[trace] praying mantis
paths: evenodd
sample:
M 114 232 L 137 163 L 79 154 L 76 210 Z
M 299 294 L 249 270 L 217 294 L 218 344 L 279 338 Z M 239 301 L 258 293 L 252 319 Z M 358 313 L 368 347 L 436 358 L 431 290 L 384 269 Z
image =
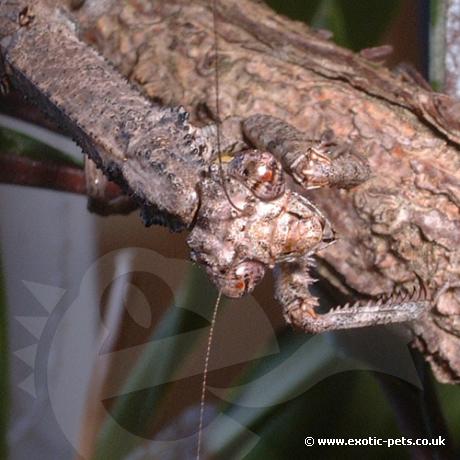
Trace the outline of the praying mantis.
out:
M 457 269 L 457 203 L 458 129 L 455 100 L 414 86 L 364 58 L 336 47 L 322 35 L 285 20 L 278 20 L 262 5 L 229 3 L 218 7 L 218 16 L 226 19 L 221 35 L 220 59 L 223 138 L 227 117 L 236 116 L 236 134 L 229 141 L 243 149 L 224 165 L 225 188 L 215 158 L 216 144 L 205 126 L 217 118 L 210 103 L 213 50 L 209 5 L 201 1 L 188 7 L 184 2 L 156 3 L 142 7 L 117 4 L 110 14 L 91 15 L 91 3 L 75 13 L 76 21 L 85 25 L 80 33 L 98 46 L 99 52 L 91 50 L 72 29 L 72 20 L 61 12 L 55 23 L 41 13 L 42 3 L 2 2 L 2 9 L 16 12 L 2 16 L 1 50 L 9 79 L 63 125 L 109 178 L 116 181 L 139 202 L 146 223 L 167 223 L 173 230 L 188 229 L 193 258 L 203 264 L 222 292 L 235 296 L 250 292 L 267 268 L 276 267 L 276 294 L 289 321 L 304 330 L 312 332 L 394 322 L 406 322 L 417 345 L 429 359 L 439 380 L 455 382 L 460 374 L 458 330 L 458 304 L 455 284 Z M 319 271 L 347 293 L 365 297 L 371 302 L 319 314 L 307 287 L 312 281 L 308 270 L 313 253 L 319 253 Z M 127 83 L 98 53 L 117 64 L 144 93 Z M 25 24 L 17 21 L 20 13 L 32 19 Z M 309 189 L 307 198 L 297 192 L 302 187 Z M 340 185 L 344 190 L 317 186 Z M 401 298 L 391 298 L 394 291 L 402 292 Z M 429 298 L 417 295 L 426 288 Z M 340 242 L 330 244 L 336 232 Z M 174 51 L 173 63 L 165 56 Z M 144 94 L 158 99 L 150 103 Z M 89 104 L 95 110 L 80 111 Z

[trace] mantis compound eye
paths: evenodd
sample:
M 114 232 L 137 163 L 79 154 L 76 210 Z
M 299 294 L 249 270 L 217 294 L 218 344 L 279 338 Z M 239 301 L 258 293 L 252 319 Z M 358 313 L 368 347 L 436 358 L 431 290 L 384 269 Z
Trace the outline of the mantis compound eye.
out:
M 255 261 L 244 261 L 231 268 L 227 271 L 217 277 L 216 283 L 224 295 L 233 298 L 237 298 L 253 291 L 256 286 L 262 279 L 265 273 L 265 268 L 263 264 Z
M 282 168 L 279 162 L 268 152 L 261 152 L 253 150 L 238 155 L 229 163 L 227 171 L 229 175 L 235 178 L 252 191 L 254 195 L 262 200 L 267 201 L 274 200 L 283 194 L 285 190 L 285 183 Z

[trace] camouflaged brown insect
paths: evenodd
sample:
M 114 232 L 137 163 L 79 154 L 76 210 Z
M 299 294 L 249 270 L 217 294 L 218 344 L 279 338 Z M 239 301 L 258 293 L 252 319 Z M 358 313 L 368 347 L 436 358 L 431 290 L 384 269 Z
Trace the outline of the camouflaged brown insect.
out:
M 271 252 L 247 241 L 238 249 L 217 238 L 213 245 L 228 252 L 221 275 L 238 279 L 235 291 L 250 290 L 271 262 L 280 274 L 277 292 L 290 320 L 307 330 L 321 330 L 417 319 L 408 324 L 417 345 L 429 359 L 439 379 L 453 382 L 459 379 L 458 298 L 455 282 L 458 277 L 458 145 L 459 141 L 458 106 L 451 98 L 410 84 L 383 67 L 328 42 L 323 35 L 279 17 L 258 3 L 230 1 L 220 4 L 218 14 L 226 20 L 220 32 L 223 77 L 222 118 L 236 117 L 233 127 L 239 134 L 229 140 L 234 150 L 252 148 L 271 152 L 285 170 L 285 193 L 273 201 L 263 201 L 238 179 L 229 175 L 229 189 L 248 202 L 246 220 L 276 206 L 279 219 L 304 218 L 298 211 L 296 194 L 290 181 L 308 189 L 319 186 L 311 199 L 332 224 L 341 241 L 319 252 L 322 275 L 341 282 L 342 291 L 374 299 L 373 305 L 332 311 L 321 317 L 315 311 L 315 300 L 304 290 L 311 281 L 307 268 L 315 248 L 298 241 L 299 256 L 283 261 L 276 258 L 286 249 Z M 66 128 L 107 176 L 121 184 L 142 206 L 145 223 L 165 222 L 173 229 L 195 228 L 206 233 L 206 217 L 219 177 L 213 169 L 215 145 L 202 126 L 212 89 L 209 66 L 213 52 L 209 3 L 198 1 L 192 5 L 178 0 L 150 5 L 132 14 L 130 2 L 118 2 L 111 12 L 76 13 L 82 37 L 90 37 L 95 47 L 154 98 L 161 94 L 163 106 L 185 105 L 185 109 L 160 109 L 127 83 L 108 63 L 76 36 L 76 28 L 47 9 L 37 1 L 32 22 L 21 26 L 17 20 L 27 1 L 1 2 L 9 13 L 0 17 L 1 50 L 10 80 Z M 418 279 L 432 291 L 443 293 L 431 301 L 377 302 L 379 296 L 396 291 L 409 292 Z M 222 263 L 205 242 L 197 243 L 196 255 Z M 363 181 L 367 167 L 360 168 L 362 154 L 370 165 L 370 179 Z M 284 234 L 266 223 L 261 229 L 271 235 Z M 223 198 L 222 211 L 240 224 Z M 290 123 L 298 129 L 294 136 L 283 137 L 283 129 L 292 133 Z M 335 147 L 330 147 L 329 129 L 335 133 Z M 245 264 L 236 275 L 234 262 Z M 300 148 L 283 148 L 294 140 Z M 99 107 L 82 113 L 81 106 Z M 276 133 L 267 129 L 267 125 L 278 126 Z M 347 191 L 336 191 L 337 187 L 352 187 Z M 244 249 L 248 258 L 236 254 Z M 281 127 L 279 119 L 290 121 Z M 280 205 L 286 193 L 290 199 Z M 145 44 L 140 50 L 138 40 Z

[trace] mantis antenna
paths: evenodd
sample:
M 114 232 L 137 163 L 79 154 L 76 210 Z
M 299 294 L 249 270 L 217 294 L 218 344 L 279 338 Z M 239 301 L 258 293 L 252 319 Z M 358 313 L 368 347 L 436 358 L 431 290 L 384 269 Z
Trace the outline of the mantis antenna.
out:
M 214 69 L 215 91 L 215 107 L 217 119 L 216 122 L 216 139 L 218 155 L 219 173 L 223 189 L 226 197 L 231 206 L 239 212 L 244 212 L 244 210 L 239 208 L 232 200 L 229 195 L 227 188 L 226 189 L 225 177 L 223 169 L 221 149 L 221 141 L 220 122 L 221 124 L 220 113 L 219 88 L 218 50 L 217 16 L 217 0 L 212 0 L 213 29 L 214 43 Z
M 198 438 L 197 445 L 196 460 L 200 460 L 203 424 L 205 403 L 206 387 L 210 354 L 211 352 L 212 343 L 214 332 L 218 309 L 220 304 L 222 293 L 220 290 L 214 307 L 209 333 L 207 345 L 204 366 L 202 384 L 201 388 L 200 411 L 199 419 Z

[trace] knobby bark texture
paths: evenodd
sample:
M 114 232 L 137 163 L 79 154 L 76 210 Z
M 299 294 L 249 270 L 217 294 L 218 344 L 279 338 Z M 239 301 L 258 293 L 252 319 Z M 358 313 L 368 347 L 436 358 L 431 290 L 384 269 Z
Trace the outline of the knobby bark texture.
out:
M 330 128 L 338 140 L 349 143 L 370 161 L 372 179 L 350 190 L 316 190 L 308 195 L 328 217 L 339 236 L 339 241 L 318 254 L 319 272 L 346 294 L 374 297 L 423 283 L 433 294 L 444 288 L 431 311 L 409 326 L 414 336 L 414 345 L 424 353 L 440 382 L 460 382 L 460 291 L 458 287 L 460 228 L 460 103 L 445 95 L 434 93 L 363 57 L 373 53 L 354 54 L 333 44 L 326 35 L 278 15 L 262 4 L 246 0 L 230 0 L 217 4 L 220 86 L 220 117 L 239 116 L 244 118 L 257 113 L 276 115 L 313 137 Z M 33 10 L 43 3 L 21 1 L 13 14 L 8 1 L 0 0 L 0 11 L 1 51 L 8 49 L 7 61 L 14 84 L 49 110 L 82 145 L 109 177 L 121 178 L 126 190 L 135 192 L 149 208 L 161 199 L 161 208 L 185 227 L 191 225 L 196 205 L 194 184 L 205 166 L 200 159 L 210 148 L 208 140 L 197 135 L 198 128 L 216 119 L 214 103 L 214 42 L 211 3 L 206 1 L 88 0 L 77 10 L 68 10 L 50 0 L 47 5 L 61 18 L 56 23 L 29 33 L 16 33 L 20 13 L 24 24 L 33 19 Z M 82 92 L 86 72 L 100 64 L 96 52 L 86 63 L 76 62 L 74 70 L 61 71 L 62 53 L 74 52 L 77 57 L 81 44 L 71 38 L 74 33 L 98 51 L 132 82 L 131 86 L 109 73 L 98 76 L 106 83 Z M 154 178 L 145 176 L 140 159 L 132 160 L 126 139 L 137 139 L 145 150 L 189 152 L 189 157 L 173 156 Z M 45 74 L 59 76 L 67 83 L 67 92 L 51 83 L 39 91 L 29 78 L 20 78 L 31 64 Z M 184 106 L 193 123 L 189 126 L 181 110 L 158 113 L 139 95 L 138 90 L 161 106 Z M 56 26 L 62 39 L 58 48 L 55 43 Z M 164 124 L 164 133 L 149 130 Z M 79 25 L 74 31 L 69 17 Z

